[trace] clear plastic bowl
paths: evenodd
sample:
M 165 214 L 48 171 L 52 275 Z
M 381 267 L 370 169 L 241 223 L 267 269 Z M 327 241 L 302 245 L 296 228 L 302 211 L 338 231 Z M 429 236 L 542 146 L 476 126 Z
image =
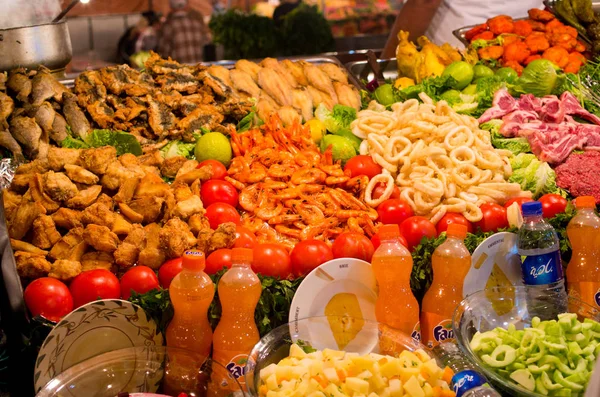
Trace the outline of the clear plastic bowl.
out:
M 224 367 L 200 354 L 181 349 L 157 346 L 136 347 L 113 351 L 99 355 L 84 361 L 68 369 L 46 384 L 35 397 L 114 397 L 123 392 L 132 393 L 132 397 L 141 397 L 146 393 L 178 397 L 178 393 L 185 393 L 190 397 L 206 396 L 209 392 L 211 396 L 227 396 L 235 392 L 235 395 L 244 395 L 239 383 L 232 378 L 227 391 L 216 386 L 211 380 L 211 374 L 218 368 L 223 371 L 227 371 Z
M 260 383 L 260 371 L 271 363 L 277 363 L 289 355 L 289 348 L 292 343 L 300 341 L 309 345 L 315 349 L 322 350 L 326 348 L 358 353 L 362 355 L 370 353 L 391 354 L 396 354 L 406 350 L 413 351 L 419 349 L 426 349 L 423 345 L 417 342 L 411 337 L 388 326 L 372 321 L 361 319 L 357 320 L 351 317 L 312 317 L 298 320 L 280 326 L 263 337 L 255 346 L 250 354 L 245 374 L 248 395 L 257 396 Z M 337 319 L 343 324 L 349 324 L 354 321 L 360 321 L 364 322 L 360 332 L 343 348 L 339 347 L 330 328 L 330 322 Z M 385 345 L 380 344 L 380 340 L 385 340 Z
M 530 327 L 532 318 L 537 314 L 542 321 L 556 319 L 557 306 L 556 302 L 542 302 L 532 305 L 527 302 L 528 288 L 521 286 L 509 288 L 495 288 L 477 292 L 469 296 L 461 302 L 454 313 L 453 322 L 453 328 L 459 347 L 469 360 L 481 368 L 481 371 L 497 390 L 506 395 L 522 397 L 542 397 L 541 394 L 529 391 L 513 382 L 488 369 L 481 359 L 474 353 L 470 346 L 470 342 L 476 332 L 484 332 L 492 330 L 498 327 L 507 328 L 509 324 L 514 324 L 519 329 Z M 581 322 L 586 317 L 600 322 L 600 311 L 593 307 L 571 296 L 568 299 L 568 312 L 577 313 Z M 545 316 L 538 313 L 550 313 Z

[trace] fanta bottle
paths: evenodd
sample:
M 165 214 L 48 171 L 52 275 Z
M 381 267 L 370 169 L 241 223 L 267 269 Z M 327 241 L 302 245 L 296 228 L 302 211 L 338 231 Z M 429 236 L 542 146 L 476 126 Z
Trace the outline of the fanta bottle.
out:
M 572 256 L 566 271 L 567 281 L 567 288 L 570 294 L 574 295 L 583 301 L 595 307 L 600 308 L 600 219 L 594 212 L 596 206 L 594 197 L 588 196 L 575 198 L 574 202 L 577 212 L 567 226 L 567 234 L 572 247 Z
M 245 248 L 233 248 L 232 253 L 232 267 L 221 278 L 218 285 L 218 293 L 222 309 L 221 319 L 215 330 L 213 346 L 213 360 L 226 367 L 229 373 L 222 373 L 218 369 L 214 369 L 212 378 L 217 387 L 234 391 L 237 386 L 231 379 L 236 379 L 245 390 L 245 368 L 249 353 L 260 338 L 254 318 L 254 313 L 262 291 L 261 282 L 251 268 L 253 258 L 251 249 Z
M 463 298 L 463 283 L 471 265 L 471 256 L 464 243 L 467 232 L 467 226 L 459 224 L 450 224 L 446 232 L 447 237 L 445 242 L 436 248 L 432 256 L 433 280 L 423 299 L 422 305 L 421 324 L 423 343 L 430 348 L 432 348 L 443 341 L 448 341 L 454 339 L 454 334 L 452 328 L 452 318 L 454 311 Z
M 413 263 L 411 254 L 399 241 L 400 234 L 398 224 L 382 225 L 378 233 L 382 244 L 377 249 L 372 258 L 372 268 L 378 284 L 379 294 L 376 302 L 375 311 L 377 321 L 411 336 L 420 342 L 419 313 L 419 305 L 410 288 L 410 279 Z

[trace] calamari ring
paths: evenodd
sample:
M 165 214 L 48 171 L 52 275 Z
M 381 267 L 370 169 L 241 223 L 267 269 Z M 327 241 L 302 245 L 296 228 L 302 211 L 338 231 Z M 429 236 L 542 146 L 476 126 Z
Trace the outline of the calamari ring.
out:
M 452 161 L 456 164 L 475 164 L 477 158 L 475 152 L 471 148 L 462 146 L 454 149 L 451 151 L 449 156 Z
M 472 132 L 468 127 L 464 126 L 457 126 L 445 135 L 444 141 L 444 145 L 446 149 L 451 151 L 456 148 L 462 146 L 471 147 L 475 139 L 475 138 Z
M 406 156 L 410 151 L 412 147 L 412 144 L 410 140 L 402 136 L 394 136 L 389 139 L 385 147 L 384 152 L 384 159 L 390 162 L 400 162 L 402 158 Z
M 466 202 L 470 202 L 473 203 L 477 202 L 478 198 L 477 195 L 470 193 L 464 192 L 460 192 L 458 196 Z
M 412 187 L 409 187 L 401 189 L 400 197 L 408 203 L 411 208 L 415 211 L 417 210 L 417 207 L 415 203 L 414 198 L 415 193 L 413 188 Z
M 465 211 L 466 211 L 467 206 L 465 201 L 461 199 L 457 198 L 450 198 L 445 201 L 446 208 L 448 212 L 461 213 Z
M 445 215 L 447 213 L 447 209 L 446 205 L 441 204 L 437 206 L 431 211 L 431 216 L 430 220 L 434 225 L 438 223 Z
M 479 184 L 487 182 L 492 180 L 494 174 L 491 170 L 485 169 L 487 170 L 482 170 L 481 173 L 480 177 L 477 183 Z
M 372 207 L 376 207 L 384 201 L 388 199 L 391 195 L 395 186 L 393 177 L 391 175 L 382 173 L 373 177 L 368 183 L 365 191 L 365 195 L 364 199 L 365 203 Z M 379 183 L 385 183 L 385 189 L 381 196 L 377 199 L 372 199 L 372 194 L 375 188 Z
M 444 187 L 443 183 L 439 179 L 429 178 L 423 178 L 423 179 L 415 181 L 413 186 L 416 191 L 423 193 L 433 198 L 438 198 L 444 195 Z
M 409 175 L 410 180 L 415 180 L 423 178 L 433 178 L 434 174 L 435 174 L 435 170 L 431 168 L 430 167 L 418 165 L 414 167 Z
M 437 171 L 442 171 L 447 172 L 455 167 L 451 159 L 446 155 L 441 155 L 430 158 L 429 156 L 426 160 L 426 163 L 432 168 L 433 168 Z
M 503 162 L 500 156 L 495 153 L 493 150 L 482 151 L 478 151 L 475 153 L 477 161 L 478 166 L 483 169 L 492 169 L 490 170 L 501 169 L 503 166 Z
M 359 154 L 364 155 L 369 155 L 370 149 L 369 143 L 366 139 L 362 141 L 359 147 Z
M 474 203 L 466 202 L 466 210 L 462 213 L 465 218 L 471 222 L 477 222 L 481 220 L 483 216 L 481 209 L 475 204 Z
M 469 186 L 473 185 L 479 181 L 481 175 L 481 171 L 473 164 L 465 164 L 463 163 L 454 168 L 451 173 L 453 180 L 462 186 Z
M 383 136 L 375 134 L 372 134 L 368 136 L 367 141 L 368 141 L 370 146 L 373 150 L 376 153 L 383 154 L 385 149 L 385 145 L 387 142 L 387 138 Z
M 392 173 L 396 173 L 397 171 L 397 166 L 388 162 L 378 153 L 373 153 L 372 156 L 375 162 L 379 164 L 382 167 Z

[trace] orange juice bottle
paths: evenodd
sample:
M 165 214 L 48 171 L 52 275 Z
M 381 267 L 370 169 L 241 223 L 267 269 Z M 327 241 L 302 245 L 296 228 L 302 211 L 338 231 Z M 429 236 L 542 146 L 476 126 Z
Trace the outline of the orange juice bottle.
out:
M 575 198 L 574 202 L 577 212 L 567 226 L 567 234 L 572 247 L 572 256 L 566 271 L 568 293 L 595 307 L 600 308 L 600 219 L 595 213 L 595 199 L 589 195 Z
M 375 311 L 377 321 L 411 336 L 416 340 L 420 340 L 419 316 L 419 305 L 410 288 L 410 280 L 413 264 L 411 253 L 399 242 L 399 227 L 395 224 L 381 226 L 378 233 L 382 244 L 377 249 L 372 258 L 372 268 L 378 284 L 379 294 L 376 302 Z
M 424 297 L 422 304 L 421 322 L 423 342 L 428 347 L 432 348 L 443 341 L 455 339 L 452 327 L 452 317 L 456 308 L 463 298 L 463 283 L 471 265 L 471 256 L 464 243 L 467 232 L 467 226 L 459 224 L 450 224 L 446 232 L 447 238 L 445 242 L 436 248 L 432 256 L 433 280 L 431 285 Z
M 246 248 L 233 248 L 232 253 L 232 267 L 221 278 L 218 285 L 218 293 L 222 308 L 221 320 L 215 330 L 213 346 L 213 360 L 227 368 L 229 373 L 222 374 L 215 367 L 212 378 L 218 388 L 235 390 L 234 383 L 229 380 L 234 377 L 245 390 L 245 368 L 249 353 L 260 338 L 254 318 L 254 313 L 262 291 L 261 282 L 251 268 L 253 250 Z

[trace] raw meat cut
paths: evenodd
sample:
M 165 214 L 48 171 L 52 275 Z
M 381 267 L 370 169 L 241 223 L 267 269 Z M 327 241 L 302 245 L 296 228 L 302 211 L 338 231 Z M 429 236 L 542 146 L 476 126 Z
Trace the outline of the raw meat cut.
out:
M 555 169 L 557 177 L 557 184 L 560 188 L 569 190 L 570 194 L 576 197 L 587 195 L 595 197 L 597 204 L 600 204 L 600 152 L 589 150 L 582 153 L 574 153 L 569 156 L 566 161 Z

